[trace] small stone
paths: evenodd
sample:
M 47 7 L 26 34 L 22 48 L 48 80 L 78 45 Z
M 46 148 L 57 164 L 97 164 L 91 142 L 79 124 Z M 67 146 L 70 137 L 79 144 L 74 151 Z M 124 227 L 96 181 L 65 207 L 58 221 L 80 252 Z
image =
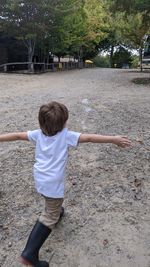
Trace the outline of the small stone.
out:
M 10 241 L 8 244 L 8 247 L 11 247 L 12 245 L 12 243 Z
M 7 230 L 8 228 L 8 226 L 4 225 L 3 226 L 3 230 Z
M 116 249 L 118 254 L 119 253 L 121 252 L 121 249 L 118 245 Z
M 103 244 L 104 246 L 108 245 L 108 239 L 104 239 L 103 242 Z
M 142 144 L 143 144 L 143 141 L 141 137 L 137 137 L 136 140 L 136 142 L 138 142 Z

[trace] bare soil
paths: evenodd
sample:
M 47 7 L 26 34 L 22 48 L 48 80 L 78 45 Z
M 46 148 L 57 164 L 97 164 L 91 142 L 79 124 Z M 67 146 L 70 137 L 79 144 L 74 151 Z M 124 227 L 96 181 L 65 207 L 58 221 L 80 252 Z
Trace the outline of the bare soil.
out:
M 93 133 L 128 135 L 133 142 L 133 148 L 121 149 L 113 145 L 82 144 L 76 150 L 70 150 L 70 156 L 68 164 L 66 184 L 66 192 L 64 204 L 65 210 L 65 216 L 45 243 L 40 253 L 41 258 L 49 260 L 51 267 L 150 267 L 150 86 L 132 83 L 133 79 L 150 78 L 150 73 L 140 73 L 136 71 L 105 69 L 96 68 L 90 69 L 77 70 L 66 72 L 49 73 L 38 75 L 0 74 L 0 133 L 16 131 L 23 131 L 32 130 L 38 127 L 37 115 L 40 105 L 54 99 L 67 105 L 70 111 L 69 128 L 75 131 Z M 43 207 L 43 199 L 35 192 L 32 174 L 32 168 L 34 161 L 34 148 L 29 142 L 12 142 L 0 144 L 0 262 L 0 267 L 21 267 L 18 258 L 26 242 L 28 236 Z

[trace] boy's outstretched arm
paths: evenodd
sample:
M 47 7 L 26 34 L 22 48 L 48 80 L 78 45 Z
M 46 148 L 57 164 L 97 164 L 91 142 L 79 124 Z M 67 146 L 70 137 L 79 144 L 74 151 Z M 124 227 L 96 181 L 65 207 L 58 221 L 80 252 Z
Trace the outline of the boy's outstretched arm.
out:
M 111 143 L 119 146 L 124 148 L 125 147 L 130 147 L 131 145 L 131 141 L 125 136 L 109 136 L 94 134 L 81 134 L 79 138 L 79 141 L 77 142 L 82 143 L 88 142 L 95 143 Z
M 27 132 L 15 132 L 17 133 L 13 133 L 1 134 L 0 137 L 0 142 L 14 141 L 21 140 L 25 141 L 29 141 L 28 138 Z

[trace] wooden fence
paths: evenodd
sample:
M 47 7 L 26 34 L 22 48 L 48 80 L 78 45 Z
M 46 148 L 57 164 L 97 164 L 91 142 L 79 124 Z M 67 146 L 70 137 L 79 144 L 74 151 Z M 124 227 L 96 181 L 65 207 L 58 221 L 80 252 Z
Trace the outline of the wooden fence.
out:
M 39 73 L 50 72 L 68 70 L 74 69 L 89 68 L 94 67 L 94 64 L 90 63 L 76 62 L 69 61 L 71 62 L 57 62 L 48 64 L 46 63 L 41 63 L 23 62 L 19 62 L 7 63 L 0 65 L 0 72 L 6 72 L 23 73 Z

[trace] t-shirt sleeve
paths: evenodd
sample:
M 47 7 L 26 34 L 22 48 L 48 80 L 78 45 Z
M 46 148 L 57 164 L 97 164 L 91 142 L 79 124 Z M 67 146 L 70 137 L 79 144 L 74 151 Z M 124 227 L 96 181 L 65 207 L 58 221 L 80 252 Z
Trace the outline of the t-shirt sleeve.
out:
M 37 138 L 38 138 L 39 130 L 36 130 L 32 131 L 28 131 L 27 133 L 29 141 L 30 141 L 34 144 L 36 144 Z
M 77 147 L 78 143 L 79 137 L 81 134 L 82 133 L 71 131 L 67 131 L 67 137 L 66 135 L 67 139 L 67 145 L 73 147 Z

